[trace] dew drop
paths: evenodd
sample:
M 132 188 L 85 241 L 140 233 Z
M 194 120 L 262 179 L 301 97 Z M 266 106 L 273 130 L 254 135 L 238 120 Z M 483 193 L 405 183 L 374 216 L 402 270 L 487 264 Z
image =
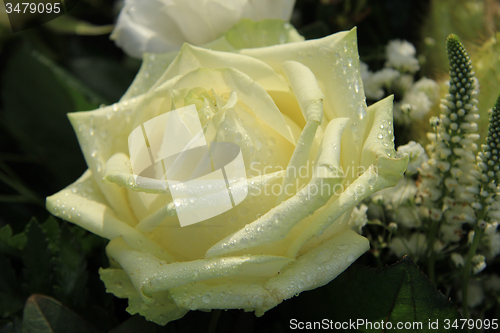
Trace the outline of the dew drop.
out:
M 378 139 L 383 139 L 383 134 L 381 133 L 380 132 L 377 136 Z
M 239 209 L 238 213 L 242 216 L 244 216 L 248 214 L 248 208 L 244 207 L 243 207 Z
M 367 114 L 366 107 L 364 105 L 360 105 L 357 110 L 357 113 L 360 119 L 363 119 Z
M 331 257 L 331 253 L 327 250 L 325 250 L 321 252 L 316 256 L 316 262 L 320 263 L 321 264 L 327 262 Z

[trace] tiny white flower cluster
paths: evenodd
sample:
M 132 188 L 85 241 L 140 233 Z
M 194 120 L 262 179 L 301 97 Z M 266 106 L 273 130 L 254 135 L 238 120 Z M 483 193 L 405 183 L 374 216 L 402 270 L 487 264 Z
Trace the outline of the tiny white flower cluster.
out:
M 386 47 L 386 54 L 387 60 L 384 66 L 394 68 L 402 72 L 406 72 L 413 73 L 417 72 L 420 68 L 418 60 L 416 57 L 416 49 L 412 44 L 407 41 L 403 40 L 391 40 Z
M 361 234 L 362 228 L 367 224 L 368 220 L 366 213 L 369 207 L 364 204 L 362 204 L 358 207 L 354 207 L 354 208 L 351 214 L 351 217 L 348 223 L 351 228 L 352 229 Z
M 386 94 L 396 92 L 403 97 L 400 101 L 395 102 L 394 113 L 395 123 L 408 124 L 413 120 L 421 120 L 430 111 L 433 106 L 437 104 L 439 98 L 438 91 L 438 85 L 434 80 L 424 77 L 415 82 L 414 74 L 419 70 L 419 65 L 415 48 L 412 44 L 406 41 L 398 40 L 391 40 L 386 47 L 386 57 L 385 68 L 375 72 L 370 71 L 367 64 L 361 62 L 361 75 L 363 80 L 365 92 L 368 99 L 379 100 Z
M 408 238 L 400 237 L 394 237 L 389 246 L 389 247 L 399 258 L 407 254 L 411 256 L 414 260 L 418 261 L 419 257 L 425 255 L 426 250 L 427 238 L 425 234 L 421 233 L 413 233 Z
M 406 154 L 409 155 L 410 160 L 409 161 L 407 169 L 405 174 L 411 176 L 417 173 L 423 163 L 427 162 L 428 158 L 423 147 L 419 144 L 414 141 L 410 141 L 408 144 L 397 147 L 397 152 L 398 156 L 402 156 Z

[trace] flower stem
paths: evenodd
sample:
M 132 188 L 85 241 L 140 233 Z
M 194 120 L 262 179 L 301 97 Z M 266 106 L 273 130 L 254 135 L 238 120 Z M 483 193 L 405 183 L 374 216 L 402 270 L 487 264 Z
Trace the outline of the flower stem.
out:
M 435 273 L 435 256 L 434 245 L 436 238 L 436 236 L 439 231 L 440 221 L 431 221 L 431 225 L 429 230 L 428 237 L 427 251 L 428 255 L 427 269 L 429 278 L 434 285 L 438 285 L 437 284 Z
M 477 225 L 476 225 L 474 229 L 474 235 L 472 243 L 469 249 L 468 253 L 464 267 L 462 279 L 462 302 L 463 314 L 464 318 L 469 319 L 470 316 L 468 306 L 468 285 L 471 274 L 472 259 L 476 253 L 481 238 L 484 232 L 484 230 Z

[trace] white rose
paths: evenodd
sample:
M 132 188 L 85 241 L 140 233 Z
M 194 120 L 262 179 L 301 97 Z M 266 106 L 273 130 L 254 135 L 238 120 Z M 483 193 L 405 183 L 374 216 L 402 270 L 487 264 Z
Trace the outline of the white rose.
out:
M 321 39 L 225 52 L 185 44 L 178 53 L 146 56 L 141 70 L 129 90 L 119 103 L 92 111 L 69 114 L 89 168 L 74 184 L 47 199 L 47 207 L 52 213 L 110 240 L 107 250 L 112 266 L 99 272 L 108 290 L 117 296 L 129 299 L 129 311 L 161 324 L 180 317 L 190 310 L 240 308 L 260 315 L 283 301 L 303 291 L 316 288 L 331 281 L 369 248 L 369 241 L 350 229 L 349 222 L 352 209 L 366 197 L 383 188 L 395 185 L 406 168 L 408 157 L 398 158 L 394 149 L 392 118 L 392 96 L 367 108 L 359 71 L 355 29 Z M 242 153 L 248 180 L 248 196 L 234 208 L 199 223 L 181 227 L 170 188 L 152 190 L 137 183 L 130 162 L 128 139 L 132 132 L 144 125 L 144 133 L 150 138 L 146 123 L 175 109 L 195 106 L 207 142 L 228 142 L 238 145 Z M 204 197 L 204 203 L 220 203 L 215 195 Z M 248 30 L 258 36 L 257 23 Z M 219 41 L 217 45 L 227 47 L 227 43 Z
M 287 21 L 291 18 L 295 0 L 261 0 L 255 1 L 247 0 L 126 0 L 119 15 L 117 23 L 111 37 L 125 52 L 134 57 L 141 58 L 143 53 L 157 53 L 178 50 L 185 42 L 195 45 L 202 45 L 214 40 L 231 28 L 243 18 L 247 18 L 257 21 L 265 19 L 281 19 Z

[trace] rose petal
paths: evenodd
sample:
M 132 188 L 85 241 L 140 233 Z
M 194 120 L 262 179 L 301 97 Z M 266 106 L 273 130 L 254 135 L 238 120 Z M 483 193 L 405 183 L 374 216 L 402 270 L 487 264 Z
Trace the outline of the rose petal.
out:
M 156 256 L 168 262 L 174 261 L 174 258 L 161 247 L 152 241 L 151 239 L 140 233 L 124 221 L 119 219 L 110 207 L 108 202 L 101 192 L 92 176 L 91 171 L 87 170 L 76 182 L 65 189 L 47 198 L 46 203 L 47 208 L 51 213 L 68 221 L 74 223 L 91 232 L 105 238 L 113 239 L 119 236 L 123 236 L 128 245 L 136 249 Z
M 368 110 L 368 117 L 366 117 L 371 129 L 366 136 L 361 159 L 364 162 L 362 166 L 367 169 L 333 202 L 329 203 L 319 217 L 315 219 L 289 249 L 288 255 L 296 255 L 308 240 L 312 239 L 312 244 L 317 244 L 339 231 L 347 228 L 346 223 L 333 223 L 346 212 L 370 195 L 382 189 L 396 185 L 398 181 L 403 175 L 408 162 L 408 156 L 401 158 L 395 158 L 394 143 L 378 139 L 381 129 L 380 125 L 386 124 L 387 131 L 392 130 L 392 96 L 370 106 Z M 319 236 L 328 228 L 329 230 L 324 237 Z M 314 241 L 314 237 L 321 238 Z M 309 249 L 307 245 L 305 250 Z
M 290 92 L 290 89 L 284 80 L 276 74 L 272 68 L 260 60 L 247 56 L 234 53 L 216 51 L 198 47 L 188 44 L 184 44 L 181 49 L 178 55 L 169 67 L 152 87 L 154 88 L 160 85 L 164 82 L 178 75 L 183 75 L 202 67 L 214 69 L 221 68 L 232 68 L 246 74 L 253 80 L 260 85 L 267 91 L 281 91 Z
M 134 226 L 136 222 L 127 202 L 127 194 L 126 189 L 115 186 L 111 186 L 102 182 L 105 172 L 104 168 L 107 161 L 112 155 L 118 152 L 128 153 L 127 143 L 129 134 L 132 128 L 131 116 L 134 110 L 134 103 L 139 103 L 142 99 L 142 95 L 136 99 L 122 102 L 110 106 L 87 112 L 68 113 L 68 117 L 75 131 L 86 162 L 98 186 L 112 209 L 119 214 L 119 218 Z
M 165 325 L 169 322 L 183 317 L 189 310 L 187 309 L 179 308 L 175 302 L 171 298 L 167 292 L 157 293 L 155 295 L 154 303 L 150 303 L 146 304 L 134 287 L 126 273 L 121 269 L 112 269 L 114 268 L 104 269 L 100 268 L 99 272 L 101 280 L 105 283 L 107 292 L 111 293 L 120 298 L 128 298 L 128 306 L 126 310 L 132 314 L 139 313 L 148 319 L 161 325 Z
M 329 120 L 342 117 L 346 117 L 359 120 L 358 108 L 364 107 L 363 112 L 366 113 L 366 105 L 359 68 L 359 58 L 356 40 L 356 28 L 348 32 L 340 32 L 320 39 L 310 40 L 299 43 L 282 44 L 269 47 L 250 49 L 243 49 L 238 52 L 259 59 L 271 66 L 279 74 L 283 73 L 282 64 L 287 61 L 294 61 L 299 62 L 308 67 L 315 75 L 321 90 L 325 94 L 324 107 L 325 117 Z
M 324 96 L 313 73 L 305 66 L 300 63 L 293 61 L 288 61 L 283 64 L 283 68 L 292 88 L 295 96 L 297 97 L 300 108 L 307 122 L 300 136 L 287 168 L 287 171 L 283 180 L 282 188 L 287 188 L 295 182 L 298 177 L 298 169 L 306 164 L 309 157 L 311 148 L 314 142 L 316 132 L 323 118 L 323 102 Z M 292 195 L 283 190 L 277 200 L 277 206 Z
M 165 92 L 171 92 L 172 89 L 178 90 L 196 87 L 203 88 L 207 90 L 214 89 L 215 93 L 231 92 L 235 91 L 239 99 L 265 123 L 290 142 L 294 144 L 293 138 L 283 116 L 268 93 L 258 84 L 245 74 L 232 68 L 216 69 L 200 68 L 183 76 L 171 87 L 172 79 L 155 89 L 155 95 Z
M 178 51 L 171 51 L 173 52 L 154 54 L 145 53 L 143 56 L 143 62 L 134 80 L 120 100 L 123 101 L 136 97 L 147 92 L 166 70 L 171 63 L 178 55 Z
M 146 2 L 138 0 L 127 0 L 121 11 L 115 28 L 110 37 L 116 44 L 122 48 L 129 54 L 140 59 L 143 52 L 164 52 L 176 50 L 181 46 L 184 41 L 184 37 L 175 22 L 171 20 L 165 19 L 165 5 L 164 1 L 156 0 Z M 169 32 L 168 36 L 157 33 L 161 31 Z
M 315 171 L 315 175 L 308 186 L 304 188 L 297 194 L 273 209 L 257 220 L 249 224 L 243 229 L 217 243 L 207 251 L 206 257 L 216 257 L 270 243 L 277 241 L 286 237 L 292 228 L 310 214 L 325 204 L 332 194 L 330 189 L 343 180 L 343 174 L 340 169 L 340 149 L 331 149 L 332 142 L 337 142 L 340 147 L 341 138 L 349 119 L 340 118 L 334 120 L 329 123 L 323 144 Z M 323 192 L 323 182 L 326 182 L 329 191 Z
M 256 21 L 262 20 L 266 18 L 277 18 L 281 19 L 285 21 L 289 21 L 292 15 L 293 9 L 295 4 L 295 0 L 274 0 L 270 1 L 248 1 L 243 10 L 243 17 L 247 18 L 251 18 Z
M 226 258 L 220 259 L 203 259 L 177 263 L 168 263 L 149 254 L 132 249 L 120 236 L 109 243 L 106 250 L 109 256 L 118 263 L 131 279 L 132 283 L 145 302 L 150 303 L 154 293 L 169 290 L 186 284 L 216 279 L 220 279 L 237 276 L 244 277 L 273 277 L 286 265 L 290 263 L 293 259 L 269 255 L 258 255 Z M 214 281 L 214 285 L 221 282 Z
M 227 52 L 237 52 L 237 49 L 251 47 L 264 47 L 276 44 L 276 40 L 285 43 L 303 41 L 304 39 L 290 24 L 282 21 L 267 20 L 256 22 L 249 20 L 242 20 L 224 35 L 217 39 L 202 46 L 206 49 Z M 170 64 L 177 55 L 177 51 L 163 53 L 144 53 L 143 58 L 143 62 L 139 72 L 121 100 L 132 98 L 144 93 L 149 90 L 165 71 Z M 234 43 L 245 40 L 244 45 L 233 45 Z M 265 36 L 260 39 L 250 38 L 256 36 Z
M 159 279 L 154 281 L 156 293 L 152 294 L 152 299 L 142 296 L 133 285 L 123 270 L 119 269 L 100 269 L 100 275 L 106 286 L 108 292 L 112 292 L 119 297 L 128 297 L 130 301 L 128 310 L 131 314 L 139 313 L 149 320 L 165 325 L 169 321 L 179 318 L 186 309 L 216 309 L 239 308 L 249 311 L 256 311 L 258 317 L 284 300 L 294 296 L 303 291 L 317 288 L 329 282 L 345 270 L 357 258 L 369 249 L 369 241 L 351 230 L 347 230 L 300 257 L 282 269 L 281 273 L 261 283 L 235 282 L 227 281 L 220 285 L 212 285 L 207 283 L 199 282 L 184 284 L 176 288 L 168 289 L 169 279 Z M 230 269 L 235 272 L 249 264 L 248 268 L 254 269 L 261 264 L 273 263 L 272 256 L 263 256 L 254 262 L 247 262 L 245 258 L 237 257 L 224 258 L 229 265 Z M 210 261 L 201 260 L 193 266 L 202 265 L 196 269 L 203 274 L 203 265 Z M 165 267 L 169 264 L 159 268 L 167 274 L 171 274 Z M 188 275 L 190 280 L 194 279 L 194 275 Z M 277 257 L 279 265 L 283 262 Z M 177 307 L 172 306 L 172 300 Z M 154 262 L 158 261 L 153 257 Z M 160 311 L 155 311 L 157 307 Z
M 284 268 L 279 275 L 273 277 L 263 284 L 253 283 L 226 283 L 220 286 L 212 286 L 204 284 L 186 285 L 170 291 L 171 297 L 180 307 L 192 309 L 213 309 L 240 308 L 246 311 L 255 311 L 257 316 L 261 316 L 265 312 L 283 301 L 296 295 L 303 291 L 319 287 L 329 282 L 345 270 L 352 262 L 369 249 L 369 241 L 351 230 L 347 230 L 334 238 L 312 250 L 308 253 L 300 257 L 290 265 Z
M 296 43 L 283 44 L 270 47 L 251 49 L 241 49 L 239 53 L 251 56 L 263 61 L 269 65 L 279 74 L 283 73 L 282 64 L 286 61 L 296 61 L 305 65 L 315 74 L 318 84 L 325 96 L 323 105 L 325 117 L 327 121 L 338 118 L 345 117 L 352 119 L 351 129 L 346 132 L 342 142 L 342 149 L 349 154 L 349 161 L 358 166 L 361 153 L 361 148 L 364 142 L 364 135 L 367 125 L 366 114 L 367 110 L 363 86 L 359 69 L 359 58 L 356 40 L 356 27 L 348 32 L 340 32 L 323 38 Z

